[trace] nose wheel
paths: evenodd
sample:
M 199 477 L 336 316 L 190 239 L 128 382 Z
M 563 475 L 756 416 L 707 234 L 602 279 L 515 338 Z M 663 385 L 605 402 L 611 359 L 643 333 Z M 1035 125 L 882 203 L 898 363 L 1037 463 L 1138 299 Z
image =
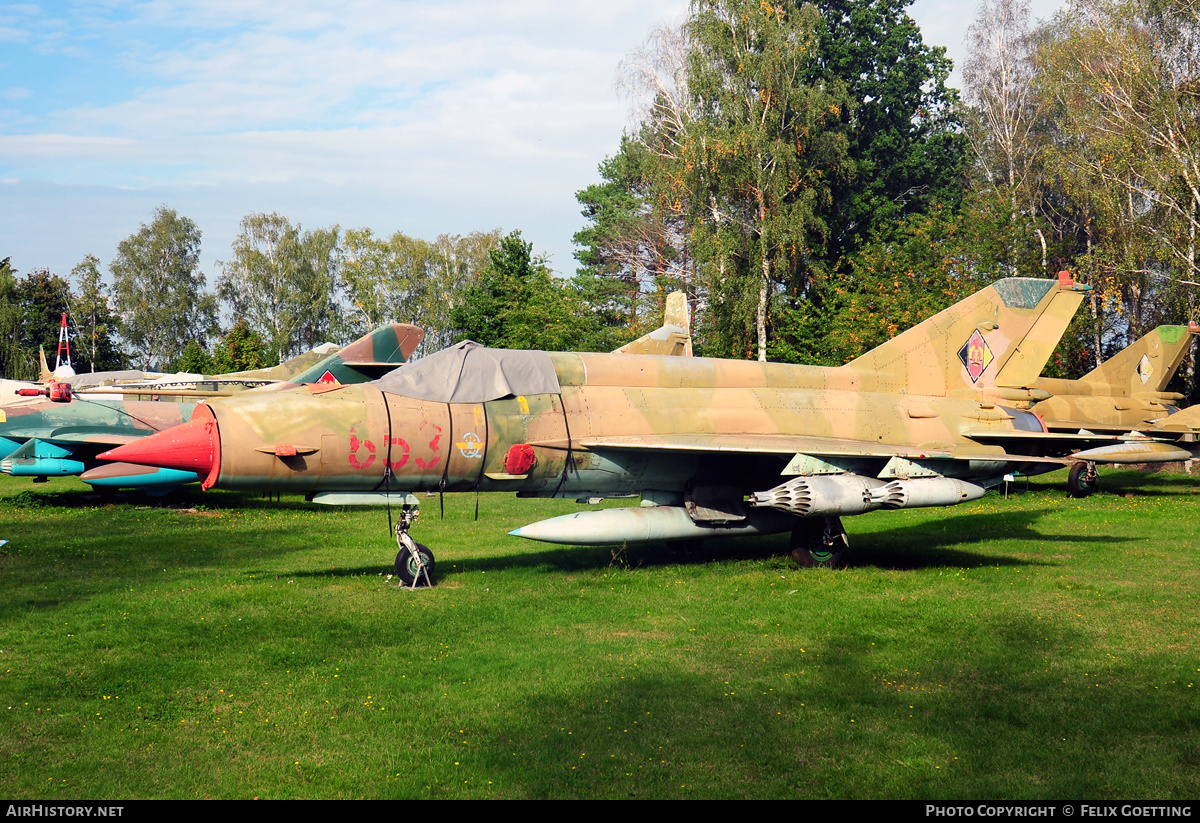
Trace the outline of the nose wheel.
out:
M 412 590 L 419 586 L 432 587 L 431 577 L 434 569 L 434 557 L 428 547 L 413 540 L 407 532 L 420 513 L 415 506 L 405 505 L 395 526 L 395 533 L 399 550 L 395 562 L 395 572 L 402 582 Z

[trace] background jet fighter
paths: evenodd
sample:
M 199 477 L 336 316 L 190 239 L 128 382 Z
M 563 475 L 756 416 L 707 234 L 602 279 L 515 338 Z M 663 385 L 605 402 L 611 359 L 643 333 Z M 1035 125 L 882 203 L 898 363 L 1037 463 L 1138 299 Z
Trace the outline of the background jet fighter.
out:
M 1156 463 L 1185 460 L 1194 456 L 1193 444 L 1200 429 L 1200 418 L 1195 410 L 1180 411 L 1174 404 L 1183 398 L 1181 394 L 1164 391 L 1200 330 L 1194 322 L 1187 326 L 1160 326 L 1076 381 L 1040 377 L 1026 389 L 1012 390 L 1010 399 L 1020 408 L 1029 409 L 1043 419 L 1048 431 L 1065 447 L 1073 449 L 1068 485 L 1073 496 L 1086 497 L 1099 486 L 1095 463 Z M 988 442 L 1000 443 L 1013 435 L 995 431 L 986 435 Z
M 1098 484 L 1095 462 L 1140 463 L 1186 460 L 1194 455 L 1186 442 L 1197 429 L 1188 416 L 1170 420 L 1179 410 L 1174 404 L 1183 399 L 1183 395 L 1165 390 L 1200 330 L 1195 321 L 1187 325 L 1159 326 L 1078 380 L 1039 378 L 1032 388 L 1053 395 L 1034 403 L 1030 409 L 1041 417 L 1050 432 L 1115 433 L 1126 435 L 1119 443 L 1089 446 L 1076 453 L 1067 484 L 1073 496 L 1084 497 L 1094 492 Z
M 15 381 L 3 381 L 0 391 L 7 402 L 0 410 L 0 471 L 17 476 L 45 477 L 84 474 L 83 480 L 101 488 L 138 487 L 162 493 L 197 479 L 194 473 L 108 463 L 97 466 L 96 453 L 190 420 L 196 403 L 149 400 L 105 399 L 82 393 L 60 395 L 58 399 L 37 397 L 14 397 Z M 306 369 L 291 368 L 286 377 L 256 388 L 255 392 L 271 392 L 307 383 L 331 386 L 362 382 L 379 376 L 404 362 L 423 338 L 423 331 L 409 324 L 390 324 L 315 362 L 310 356 L 295 365 L 307 364 Z
M 1078 380 L 1039 378 L 1031 387 L 1053 395 L 1032 405 L 1032 410 L 1042 416 L 1051 431 L 1068 431 L 1083 428 L 1100 431 L 1126 431 L 1150 427 L 1177 411 L 1176 403 L 1183 399 L 1182 394 L 1164 391 L 1200 331 L 1194 322 L 1189 325 L 1159 326 Z

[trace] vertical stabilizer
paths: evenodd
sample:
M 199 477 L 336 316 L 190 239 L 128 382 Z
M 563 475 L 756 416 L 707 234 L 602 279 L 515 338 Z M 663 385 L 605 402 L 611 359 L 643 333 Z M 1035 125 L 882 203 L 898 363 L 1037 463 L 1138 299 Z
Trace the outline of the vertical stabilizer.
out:
M 50 382 L 54 376 L 49 368 L 46 356 L 43 348 L 39 348 L 39 373 L 38 382 L 44 384 Z
M 1195 336 L 1200 333 L 1200 328 L 1194 321 L 1188 325 L 1159 326 L 1084 376 L 1081 381 L 1094 387 L 1091 392 L 1120 396 L 1131 396 L 1147 392 L 1162 392 L 1186 355 Z
M 365 382 L 379 377 L 408 361 L 424 337 L 424 331 L 415 325 L 394 323 L 380 327 L 286 380 L 280 387 L 309 383 L 315 383 L 332 386 Z
M 1054 292 L 1052 301 L 1019 343 L 996 376 L 995 386 L 1005 388 L 1029 388 L 1037 380 L 1074 316 L 1088 287 L 1076 288 L 1072 278 L 1067 272 L 1060 272 L 1058 276 L 1059 289 Z
M 973 394 L 996 389 L 1000 375 L 1008 385 L 1029 385 L 1038 375 L 1089 287 L 1077 286 L 1069 277 L 1056 279 L 1009 278 L 990 285 L 847 364 L 846 368 L 859 372 L 864 390 L 935 396 Z
M 690 335 L 690 322 L 686 294 L 680 291 L 675 291 L 667 295 L 663 326 L 615 350 L 613 354 L 634 354 L 657 355 L 692 356 L 692 343 Z

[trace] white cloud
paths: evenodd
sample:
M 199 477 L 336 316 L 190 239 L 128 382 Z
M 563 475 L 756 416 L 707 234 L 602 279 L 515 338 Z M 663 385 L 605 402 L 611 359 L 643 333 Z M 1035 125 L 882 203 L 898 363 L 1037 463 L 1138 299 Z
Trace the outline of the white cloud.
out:
M 324 4 L 203 3 L 204 22 L 220 36 L 160 45 L 139 71 L 158 80 L 116 101 L 39 112 L 49 131 L 16 145 L 9 158 L 61 157 L 63 145 L 73 138 L 90 163 L 141 167 L 130 174 L 143 181 L 148 164 L 161 176 L 155 181 L 214 179 L 283 180 L 310 175 L 344 177 L 382 161 L 364 152 L 386 150 L 385 164 L 399 156 L 442 165 L 456 156 L 485 157 L 497 162 L 561 156 L 592 158 L 605 146 L 615 146 L 624 107 L 611 88 L 616 61 L 637 43 L 644 30 L 629 31 L 614 24 L 631 16 L 632 6 L 564 8 L 560 3 L 458 3 L 437 5 L 351 2 L 345 14 L 330 18 Z M 120 24 L 142 30 L 149 19 L 173 30 L 200 18 L 200 5 L 152 3 L 137 5 L 138 21 Z M 296 132 L 308 133 L 307 153 L 296 146 Z M 679 0 L 664 5 L 668 10 L 683 11 Z M 59 182 L 89 182 L 50 175 Z M 122 138 L 130 143 L 85 138 Z
M 577 5 L 554 2 L 349 2 L 342 4 L 286 2 L 118 3 L 114 1 L 74 5 L 70 21 L 19 21 L 37 47 L 74 55 L 48 64 L 61 78 L 12 79 L 13 87 L 31 87 L 31 96 L 12 101 L 16 116 L 0 124 L 0 176 L 27 181 L 0 192 L 0 214 L 21 212 L 0 240 L 3 250 L 49 235 L 61 243 L 38 243 L 24 254 L 23 264 L 69 267 L 89 251 L 104 257 L 112 251 L 83 245 L 85 238 L 122 237 L 136 229 L 129 217 L 165 202 L 200 222 L 205 213 L 222 227 L 205 226 L 205 258 L 222 258 L 238 222 L 248 211 L 277 210 L 311 226 L 321 221 L 426 235 L 501 227 L 520 228 L 567 273 L 573 269 L 569 238 L 580 222 L 573 192 L 593 182 L 597 163 L 618 145 L 626 108 L 613 89 L 614 68 L 655 23 L 681 17 L 687 0 Z M 61 215 L 112 225 L 101 232 L 61 227 Z M 43 232 L 30 212 L 58 199 L 67 199 L 42 219 L 57 231 Z M 96 92 L 74 100 L 58 92 L 92 82 Z M 108 191 L 121 208 L 95 207 Z
M 679 22 L 688 0 L 617 0 L 605 3 L 564 3 L 559 0 L 449 0 L 348 0 L 337 5 L 313 0 L 83 0 L 47 10 L 33 5 L 0 7 L 0 39 L 13 44 L 0 51 L 0 71 L 8 84 L 0 117 L 0 178 L 23 181 L 0 190 L 0 256 L 11 254 L 22 271 L 43 265 L 67 272 L 86 252 L 109 258 L 116 244 L 163 202 L 194 218 L 205 232 L 205 260 L 224 258 L 241 217 L 252 211 L 278 211 L 310 227 L 335 223 L 428 236 L 443 232 L 519 228 L 567 274 L 574 269 L 570 236 L 583 225 L 573 193 L 597 180 L 596 165 L 618 145 L 628 106 L 613 89 L 616 64 L 642 42 L 652 24 Z M 975 9 L 943 0 L 919 0 L 912 8 L 928 43 L 946 45 L 955 56 Z

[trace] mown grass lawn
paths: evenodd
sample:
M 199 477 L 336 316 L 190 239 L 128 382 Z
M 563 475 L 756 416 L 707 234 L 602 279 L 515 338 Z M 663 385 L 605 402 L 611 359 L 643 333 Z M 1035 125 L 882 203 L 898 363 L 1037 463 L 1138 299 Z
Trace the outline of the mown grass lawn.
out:
M 509 538 L 509 528 L 578 508 L 571 501 L 526 501 L 502 495 L 470 497 L 428 498 L 414 533 L 437 554 L 436 588 L 407 592 L 388 577 L 395 548 L 383 510 L 339 510 L 243 495 L 186 493 L 157 509 L 135 499 L 106 504 L 77 481 L 0 480 L 0 611 L 0 795 L 15 799 L 667 797 L 1193 799 L 1200 794 L 1200 551 L 1200 481 L 1182 476 L 1109 472 L 1102 492 L 1082 502 L 1069 499 L 1056 476 L 1006 500 L 997 495 L 953 509 L 874 513 L 845 521 L 855 550 L 845 571 L 798 570 L 786 555 L 786 537 L 712 542 L 688 556 L 661 545 L 563 549 Z

